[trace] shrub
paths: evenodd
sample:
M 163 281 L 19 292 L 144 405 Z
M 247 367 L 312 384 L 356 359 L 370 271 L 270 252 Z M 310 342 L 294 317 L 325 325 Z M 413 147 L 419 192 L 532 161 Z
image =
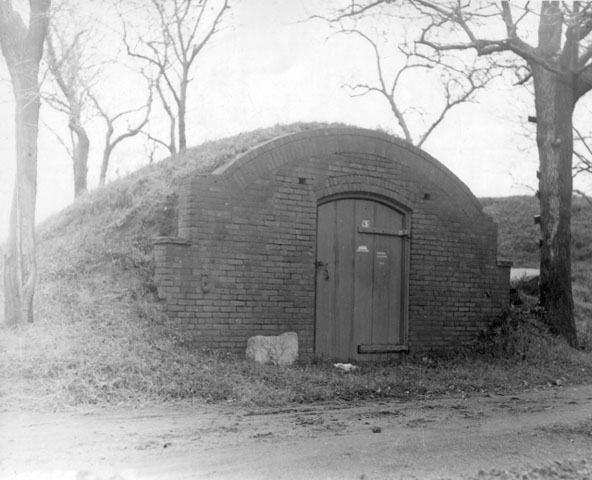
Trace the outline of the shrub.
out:
M 499 316 L 479 338 L 475 346 L 475 351 L 482 355 L 497 359 L 507 359 L 534 360 L 546 353 L 551 345 L 555 345 L 558 341 L 550 334 L 548 326 L 544 323 L 544 312 L 542 308 L 529 306 L 516 306 L 508 309 Z

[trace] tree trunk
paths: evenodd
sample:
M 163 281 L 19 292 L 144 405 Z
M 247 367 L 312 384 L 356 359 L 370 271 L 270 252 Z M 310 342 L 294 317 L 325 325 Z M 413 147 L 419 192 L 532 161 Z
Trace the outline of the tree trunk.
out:
M 185 72 L 180 86 L 180 92 L 178 108 L 179 142 L 179 152 L 184 152 L 187 146 L 186 135 L 186 112 L 187 90 L 187 86 L 188 82 L 187 77 L 187 72 Z
M 70 119 L 69 127 L 76 137 L 73 155 L 74 194 L 75 198 L 87 192 L 87 183 L 88 161 L 90 142 L 87 134 L 85 130 L 81 125 L 78 119 Z
M 111 152 L 111 148 L 108 144 L 103 151 L 103 155 L 100 172 L 99 181 L 99 186 L 102 187 L 106 184 L 106 176 L 109 164 Z
M 538 65 L 532 65 L 537 121 L 537 142 L 540 166 L 539 188 L 542 238 L 540 268 L 540 301 L 546 312 L 546 318 L 553 333 L 563 336 L 573 347 L 578 343 L 573 312 L 573 302 L 571 276 L 571 253 L 572 156 L 573 148 L 572 117 L 576 99 L 573 78 L 568 74 L 560 75 L 552 72 Z
M 33 322 L 33 302 L 37 273 L 35 250 L 35 216 L 37 173 L 37 142 L 40 101 L 36 83 L 31 85 L 29 81 L 22 79 L 24 84 L 21 89 L 25 91 L 15 92 L 17 98 L 15 111 L 17 162 L 17 169 L 10 218 L 10 229 L 5 260 L 5 320 L 7 324 L 17 324 L 24 321 Z
M 5 295 L 5 322 L 9 324 L 17 324 L 25 320 L 31 323 L 34 319 L 33 302 L 37 273 L 35 245 L 35 217 L 37 178 L 37 145 L 40 102 L 38 75 L 48 20 L 47 13 L 50 6 L 50 0 L 30 0 L 30 16 L 28 29 L 9 0 L 0 0 L 0 46 L 10 73 L 15 101 L 16 161 L 16 172 L 10 216 L 10 227 L 5 256 L 4 281 Z
M 107 123 L 107 131 L 105 137 L 104 148 L 102 158 L 99 180 L 99 186 L 102 187 L 106 184 L 106 176 L 110 160 L 111 153 L 113 148 L 111 144 L 111 139 L 113 135 L 114 131 L 113 123 L 109 119 L 105 113 L 104 117 Z
M 10 325 L 20 324 L 23 320 L 23 310 L 21 307 L 21 299 L 19 253 L 17 249 L 18 242 L 12 236 L 17 234 L 16 221 L 16 216 L 18 200 L 17 189 L 15 184 L 10 213 L 9 230 L 9 237 L 6 251 L 4 255 L 4 314 L 5 322 Z

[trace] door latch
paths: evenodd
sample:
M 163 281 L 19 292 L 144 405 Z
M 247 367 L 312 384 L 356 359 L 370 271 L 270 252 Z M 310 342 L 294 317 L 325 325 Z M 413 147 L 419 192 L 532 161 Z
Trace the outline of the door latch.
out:
M 318 268 L 323 268 L 324 266 L 324 279 L 327 280 L 330 278 L 329 272 L 328 269 L 328 264 L 327 262 L 319 261 L 315 261 L 315 266 L 318 270 Z

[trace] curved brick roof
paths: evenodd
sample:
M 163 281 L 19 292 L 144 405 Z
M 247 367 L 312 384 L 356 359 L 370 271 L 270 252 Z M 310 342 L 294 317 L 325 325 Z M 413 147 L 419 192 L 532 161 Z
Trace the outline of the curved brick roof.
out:
M 403 140 L 379 131 L 352 127 L 329 127 L 290 134 L 268 141 L 253 148 L 243 155 L 216 169 L 212 174 L 228 177 L 239 175 L 243 178 L 243 184 L 253 182 L 259 175 L 279 168 L 282 164 L 309 156 L 338 153 L 343 152 L 384 156 L 397 161 L 397 153 L 404 151 L 411 155 L 415 163 L 411 166 L 437 182 L 450 194 L 457 197 L 461 204 L 468 202 L 478 211 L 483 210 L 480 202 L 463 182 L 443 164 L 424 151 Z

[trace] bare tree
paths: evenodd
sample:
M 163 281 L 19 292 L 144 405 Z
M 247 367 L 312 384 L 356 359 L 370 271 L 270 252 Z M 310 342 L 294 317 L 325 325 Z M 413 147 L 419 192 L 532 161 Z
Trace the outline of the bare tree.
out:
M 71 41 L 67 41 L 63 35 L 52 25 L 46 39 L 47 54 L 46 58 L 49 69 L 55 80 L 60 94 L 48 94 L 44 95 L 46 102 L 55 109 L 67 115 L 72 147 L 68 150 L 73 162 L 74 194 L 76 198 L 88 191 L 87 183 L 88 163 L 90 144 L 89 136 L 86 131 L 83 116 L 88 100 L 88 83 L 84 76 L 84 49 L 85 35 L 84 31 L 77 32 Z
M 176 125 L 177 124 L 176 115 L 171 104 L 169 103 L 165 89 L 163 88 L 162 73 L 158 72 L 153 84 L 168 120 L 168 140 L 163 140 L 152 134 L 149 128 L 146 129 L 141 132 L 150 142 L 153 147 L 155 147 L 150 154 L 151 161 L 152 163 L 157 144 L 168 149 L 170 155 L 175 155 L 177 152 Z M 141 73 L 147 81 L 152 82 L 150 75 L 143 70 Z
M 564 337 L 572 346 L 577 343 L 573 306 L 570 259 L 573 145 L 573 116 L 575 105 L 592 87 L 592 46 L 589 35 L 592 30 L 592 3 L 575 1 L 570 5 L 564 2 L 542 1 L 536 11 L 530 8 L 530 1 L 517 6 L 508 1 L 496 2 L 477 2 L 410 0 L 411 4 L 430 21 L 417 41 L 436 57 L 446 52 L 474 51 L 478 56 L 501 56 L 510 54 L 522 61 L 522 67 L 527 73 L 520 83 L 534 82 L 538 150 L 540 167 L 539 183 L 542 239 L 541 256 L 540 301 L 546 310 L 548 322 L 555 333 Z M 351 5 L 342 15 L 360 15 L 378 6 L 396 2 L 385 0 L 377 0 Z
M 113 102 L 110 96 L 99 96 L 97 93 L 114 81 L 113 71 L 109 76 L 109 69 L 118 71 L 119 75 L 125 68 L 120 63 L 120 46 L 106 50 L 99 47 L 101 40 L 105 33 L 111 34 L 110 28 L 102 24 L 88 12 L 79 14 L 80 5 L 69 0 L 58 0 L 52 9 L 49 35 L 46 40 L 47 52 L 46 58 L 51 76 L 55 81 L 55 89 L 47 88 L 44 97 L 45 101 L 56 110 L 67 115 L 70 134 L 70 146 L 53 128 L 49 128 L 65 148 L 73 162 L 74 182 L 75 198 L 88 190 L 87 181 L 91 139 L 87 131 L 88 124 L 93 125 L 97 117 L 105 123 L 105 132 L 99 178 L 99 187 L 105 184 L 111 155 L 116 147 L 123 141 L 136 135 L 147 125 L 152 105 L 152 88 L 147 88 L 147 100 L 142 103 L 140 107 L 128 107 L 126 101 L 123 107 L 119 101 L 116 108 L 108 104 Z M 94 135 L 92 141 L 97 140 Z
M 13 9 L 11 0 L 0 0 L 0 46 L 10 73 L 15 101 L 16 153 L 16 175 L 10 217 L 8 242 L 4 260 L 5 320 L 7 324 L 18 324 L 24 321 L 34 321 L 33 302 L 37 275 L 35 233 L 35 208 L 37 188 L 37 144 L 40 102 L 39 69 L 48 22 L 47 14 L 50 7 L 50 0 L 29 0 L 29 23 L 26 27 L 20 14 Z
M 148 123 L 152 105 L 152 90 L 150 87 L 147 104 L 135 109 L 129 109 L 113 114 L 111 114 L 101 105 L 96 96 L 89 94 L 100 116 L 104 121 L 106 128 L 99 180 L 99 185 L 104 186 L 106 182 L 106 178 L 111 156 L 115 148 L 124 140 L 136 136 Z M 141 119 L 134 124 L 131 124 L 130 115 L 141 111 L 145 111 Z M 126 121 L 125 127 L 119 127 L 119 123 Z M 116 130 L 122 132 L 115 136 Z
M 128 14 L 122 14 L 125 28 L 124 42 L 129 55 L 145 63 L 144 73 L 152 79 L 161 102 L 169 121 L 169 142 L 159 141 L 172 155 L 178 151 L 184 151 L 187 145 L 186 132 L 186 122 L 188 87 L 192 79 L 191 72 L 197 58 L 212 37 L 218 30 L 223 17 L 229 6 L 229 0 L 150 0 L 142 5 L 144 10 L 147 3 L 155 23 L 143 29 L 138 28 L 133 34 L 127 26 L 130 22 Z

